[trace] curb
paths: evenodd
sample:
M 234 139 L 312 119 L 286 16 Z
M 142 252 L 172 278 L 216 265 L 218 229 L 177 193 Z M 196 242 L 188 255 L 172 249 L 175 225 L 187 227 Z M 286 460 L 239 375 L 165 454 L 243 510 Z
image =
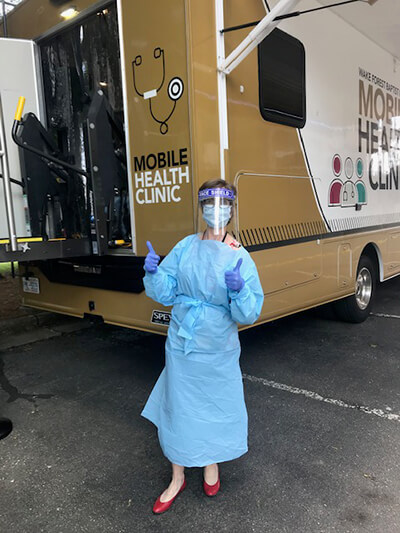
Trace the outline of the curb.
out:
M 29 313 L 25 316 L 16 317 L 0 320 L 0 350 L 5 350 L 57 336 L 87 328 L 92 325 L 88 318 L 78 318 L 60 314 L 29 309 Z

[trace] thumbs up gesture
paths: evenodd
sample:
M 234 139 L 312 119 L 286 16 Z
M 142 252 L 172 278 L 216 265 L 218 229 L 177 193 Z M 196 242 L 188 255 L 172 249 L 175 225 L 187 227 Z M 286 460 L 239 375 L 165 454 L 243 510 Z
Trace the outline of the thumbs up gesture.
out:
M 234 267 L 233 271 L 229 271 L 225 272 L 225 282 L 228 288 L 228 289 L 239 292 L 243 288 L 245 284 L 244 280 L 240 274 L 240 268 L 243 260 L 241 257 L 237 262 L 236 266 Z
M 160 256 L 157 255 L 154 250 L 150 241 L 147 241 L 147 245 L 149 252 L 145 258 L 144 267 L 145 270 L 150 273 L 155 273 L 157 270 L 160 259 Z

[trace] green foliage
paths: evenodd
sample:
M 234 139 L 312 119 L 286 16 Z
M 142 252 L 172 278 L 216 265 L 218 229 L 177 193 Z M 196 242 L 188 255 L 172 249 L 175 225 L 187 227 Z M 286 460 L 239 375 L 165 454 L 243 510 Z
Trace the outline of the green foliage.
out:
M 12 274 L 11 273 L 11 263 L 0 263 L 0 274 L 4 276 Z

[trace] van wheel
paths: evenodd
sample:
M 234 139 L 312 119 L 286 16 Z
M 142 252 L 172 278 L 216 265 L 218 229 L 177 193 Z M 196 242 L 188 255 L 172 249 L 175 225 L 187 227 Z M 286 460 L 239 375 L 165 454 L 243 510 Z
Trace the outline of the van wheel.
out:
M 376 275 L 373 263 L 367 255 L 363 255 L 360 259 L 357 271 L 357 275 L 355 285 L 355 294 L 340 300 L 334 303 L 334 309 L 338 318 L 344 321 L 354 323 L 362 323 L 370 314 L 375 294 L 376 280 Z

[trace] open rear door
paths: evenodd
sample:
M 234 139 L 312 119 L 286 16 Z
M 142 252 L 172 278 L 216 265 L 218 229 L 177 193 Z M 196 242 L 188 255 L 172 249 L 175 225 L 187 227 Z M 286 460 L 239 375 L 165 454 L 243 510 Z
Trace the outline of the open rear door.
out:
M 62 168 L 48 169 L 44 160 L 36 156 L 37 164 L 42 166 L 34 177 L 21 171 L 24 166 L 24 148 L 18 147 L 11 137 L 19 97 L 25 96 L 24 114 L 28 121 L 36 122 L 39 137 L 46 145 L 43 110 L 41 75 L 37 47 L 33 41 L 4 38 L 0 38 L 0 45 L 0 174 L 0 261 L 22 261 L 91 255 L 92 251 L 90 231 L 66 232 L 63 228 L 63 207 L 67 205 L 71 190 L 68 187 L 68 174 L 62 175 Z M 32 206 L 35 206 L 42 224 L 42 232 L 31 222 L 35 219 Z M 32 179 L 36 179 L 36 190 L 31 185 Z M 56 233 L 53 228 L 57 226 L 58 221 L 60 226 Z M 51 142 L 46 150 L 51 153 Z M 45 180 L 52 181 L 45 187 Z

